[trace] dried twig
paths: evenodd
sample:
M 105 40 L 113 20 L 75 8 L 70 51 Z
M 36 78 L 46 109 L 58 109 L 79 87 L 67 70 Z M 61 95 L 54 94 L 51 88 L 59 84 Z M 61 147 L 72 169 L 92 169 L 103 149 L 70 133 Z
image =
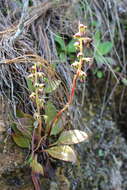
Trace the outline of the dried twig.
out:
M 10 38 L 10 42 L 13 43 L 18 39 L 16 38 L 20 38 L 19 37 L 22 33 L 24 29 L 24 25 L 26 17 L 28 10 L 29 0 L 23 0 L 23 2 L 24 4 L 22 13 L 21 18 L 19 22 L 18 28 L 15 34 L 13 34 L 15 35 Z

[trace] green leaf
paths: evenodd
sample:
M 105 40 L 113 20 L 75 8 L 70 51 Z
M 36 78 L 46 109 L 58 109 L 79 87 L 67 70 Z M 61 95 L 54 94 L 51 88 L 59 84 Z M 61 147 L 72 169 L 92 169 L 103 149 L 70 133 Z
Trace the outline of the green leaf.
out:
M 67 60 L 67 56 L 66 56 L 65 52 L 60 52 L 59 57 L 61 61 L 65 62 Z
M 53 63 L 52 61 L 51 65 L 52 69 L 55 70 L 56 70 L 57 64 L 58 63 Z
M 33 119 L 33 116 L 29 114 L 25 113 L 18 109 L 16 111 L 16 116 L 19 118 L 28 118 Z
M 17 124 L 19 121 L 19 125 L 25 126 L 27 129 L 27 125 L 28 127 L 33 125 L 34 119 L 33 117 L 28 118 L 30 117 L 27 117 L 23 118 L 19 118 Z
M 101 71 L 97 71 L 97 73 L 96 74 L 99 79 L 103 78 L 104 77 L 104 73 Z
M 116 72 L 120 72 L 121 70 L 122 69 L 118 66 L 113 70 Z
M 95 54 L 95 59 L 99 68 L 101 66 L 104 64 L 107 65 L 105 64 L 115 65 L 116 65 L 116 64 L 115 60 L 110 57 L 105 57 L 101 55 Z
M 115 60 L 110 57 L 104 57 L 104 60 L 105 64 L 116 65 L 116 64 Z
M 62 82 L 59 80 L 53 80 L 51 81 L 47 81 L 47 84 L 45 88 L 44 89 L 45 93 L 50 93 L 56 90 L 60 84 Z
M 84 141 L 88 139 L 88 135 L 84 132 L 79 130 L 70 130 L 62 132 L 57 142 L 59 144 L 76 144 Z
M 34 119 L 35 118 L 19 118 L 17 123 L 16 121 L 16 126 L 17 128 L 24 136 L 31 137 L 33 129 Z
M 33 85 L 31 80 L 27 78 L 26 78 L 28 89 L 31 91 L 29 92 L 34 92 L 35 91 L 35 87 Z
M 31 138 L 32 133 L 33 129 L 34 119 L 30 114 L 23 113 L 22 111 L 18 110 L 16 110 L 16 114 L 18 118 L 17 117 L 17 122 L 12 123 L 11 126 L 13 130 L 16 134 L 21 134 L 26 137 L 29 138 Z
M 26 164 L 30 164 L 32 161 L 33 159 L 31 155 L 28 159 L 27 161 L 26 159 Z
M 70 53 L 76 53 L 76 49 L 74 45 L 75 40 L 72 40 L 68 43 L 67 47 L 67 51 L 68 55 Z
M 44 175 L 44 171 L 42 166 L 39 162 L 38 164 L 37 158 L 37 155 L 35 155 L 35 158 L 31 161 L 30 166 L 32 169 L 32 171 L 36 172 L 35 173 Z
M 121 80 L 124 85 L 127 86 L 127 79 L 126 78 L 122 78 L 122 80 Z
M 104 155 L 104 151 L 100 149 L 98 152 L 99 157 L 103 157 Z
M 48 126 L 52 120 L 53 120 L 57 113 L 57 111 L 55 107 L 52 103 L 53 102 L 48 101 L 46 104 L 45 109 L 45 115 L 47 116 L 46 123 Z
M 45 151 L 49 153 L 49 155 L 57 159 L 64 160 L 62 161 L 76 162 L 76 155 L 74 151 L 70 146 L 66 145 L 58 145 L 60 146 L 55 146 L 45 150 Z
M 96 31 L 96 32 L 93 38 L 94 40 L 95 46 L 98 46 L 100 42 L 101 35 L 100 31 Z
M 98 24 L 98 22 L 94 20 L 90 23 L 92 27 L 93 26 L 97 26 Z
M 18 134 L 14 133 L 12 136 L 12 137 L 14 141 L 19 147 L 24 148 L 29 148 L 30 144 L 30 142 L 28 138 L 24 136 L 21 135 L 23 134 Z
M 61 36 L 57 35 L 55 35 L 55 40 L 60 46 L 62 51 L 66 51 L 66 49 L 64 41 Z
M 105 63 L 104 59 L 105 58 L 101 55 L 96 54 L 95 57 L 96 62 L 98 66 L 99 67 L 100 67 Z
M 62 123 L 61 119 L 59 120 L 58 121 L 54 126 L 53 126 L 51 131 L 51 135 L 55 135 L 59 134 L 62 129 L 63 131 Z
M 105 55 L 110 52 L 113 46 L 112 42 L 108 41 L 101 43 L 97 46 L 97 52 L 100 56 L 101 53 L 101 55 Z

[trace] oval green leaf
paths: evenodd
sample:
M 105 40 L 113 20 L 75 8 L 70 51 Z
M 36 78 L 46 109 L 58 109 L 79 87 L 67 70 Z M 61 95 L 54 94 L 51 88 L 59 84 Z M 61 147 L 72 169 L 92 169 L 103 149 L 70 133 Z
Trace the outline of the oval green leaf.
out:
M 112 42 L 108 41 L 102 43 L 100 43 L 97 48 L 97 52 L 102 55 L 105 55 L 110 52 L 113 46 Z
M 96 74 L 99 79 L 103 78 L 104 77 L 104 73 L 101 71 L 97 71 L 97 73 Z
M 32 169 L 32 171 L 36 172 L 35 173 L 44 175 L 44 171 L 42 166 L 39 162 L 38 164 L 37 157 L 36 155 L 35 158 L 31 161 L 30 166 Z
M 59 121 L 52 127 L 51 131 L 51 135 L 55 135 L 59 134 L 62 129 L 63 131 L 63 128 L 60 121 Z
M 121 80 L 124 85 L 127 86 L 127 79 L 126 78 L 122 78 L 122 80 Z
M 58 145 L 60 146 L 55 146 L 45 150 L 45 151 L 49 153 L 49 155 L 57 159 L 70 162 L 76 162 L 76 155 L 74 151 L 70 146 L 66 145 Z
M 24 148 L 29 148 L 30 144 L 30 143 L 29 139 L 19 134 L 13 134 L 12 137 L 14 141 L 19 147 Z
M 68 54 L 72 53 L 76 53 L 76 49 L 74 45 L 75 40 L 72 40 L 68 43 L 67 48 L 67 52 Z
M 34 92 L 35 90 L 35 88 L 31 80 L 27 78 L 26 78 L 28 89 L 30 92 Z
M 50 81 L 47 81 L 46 87 L 44 89 L 45 93 L 50 93 L 56 90 L 60 84 L 62 82 L 59 80 L 54 80 Z
M 52 120 L 53 120 L 57 113 L 56 107 L 55 107 L 51 101 L 48 101 L 45 106 L 45 115 L 47 116 L 46 121 L 46 125 L 49 125 Z
M 84 141 L 88 139 L 88 135 L 84 132 L 79 130 L 70 130 L 62 132 L 57 142 L 57 144 L 76 144 Z
M 93 38 L 94 40 L 95 46 L 98 46 L 99 42 L 100 44 L 101 35 L 100 31 L 96 31 L 96 32 Z
M 64 62 L 65 61 L 67 60 L 67 56 L 66 56 L 65 52 L 61 52 L 59 55 L 60 60 Z
M 55 42 L 56 42 L 60 45 L 61 49 L 61 50 L 66 51 L 66 49 L 64 41 L 62 37 L 58 35 L 55 35 Z

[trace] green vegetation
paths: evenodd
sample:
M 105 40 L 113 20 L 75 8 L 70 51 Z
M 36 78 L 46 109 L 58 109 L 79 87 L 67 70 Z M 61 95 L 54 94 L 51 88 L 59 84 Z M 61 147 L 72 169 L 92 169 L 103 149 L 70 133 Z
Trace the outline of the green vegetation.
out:
M 94 74 L 99 78 L 100 78 L 100 79 L 104 77 L 104 75 L 103 70 L 98 69 L 101 68 L 102 68 L 104 64 L 105 65 L 114 65 L 114 60 L 109 56 L 107 56 L 111 51 L 113 47 L 113 45 L 111 41 L 106 41 L 102 42 L 101 39 L 101 33 L 98 31 L 97 30 L 94 36 L 93 35 L 94 45 L 94 50 L 95 48 L 94 54 L 94 58 L 96 62 L 98 67 L 94 70 Z
M 71 40 L 66 44 L 62 37 L 60 35 L 56 35 L 55 37 L 55 41 L 57 44 L 57 50 L 60 60 L 64 62 L 65 61 L 67 60 L 67 56 L 71 59 L 73 60 L 75 58 L 76 50 L 75 46 L 74 45 L 75 40 L 73 39 Z

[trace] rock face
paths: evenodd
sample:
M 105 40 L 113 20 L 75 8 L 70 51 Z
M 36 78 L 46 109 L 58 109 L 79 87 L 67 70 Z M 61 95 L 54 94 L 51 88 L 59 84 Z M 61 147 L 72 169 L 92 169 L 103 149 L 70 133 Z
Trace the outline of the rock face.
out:
M 30 173 L 28 169 L 24 165 L 24 163 L 26 156 L 22 149 L 21 149 L 16 146 L 15 145 L 11 138 L 11 136 L 9 136 L 7 130 L 8 132 L 8 123 L 7 119 L 9 114 L 8 112 L 7 105 L 0 96 L 0 109 L 1 107 L 0 114 L 0 190 L 11 190 L 22 189 L 23 187 L 23 190 L 32 190 L 32 188 L 33 188 L 29 182 L 30 182 Z M 5 119 L 6 117 L 6 121 L 5 123 Z
M 67 169 L 68 177 L 71 182 L 73 189 L 78 190 L 88 189 L 89 190 L 96 190 L 100 189 L 105 190 L 109 190 L 120 189 L 118 190 L 126 189 L 127 184 L 126 183 L 127 179 L 125 174 L 126 172 L 126 166 L 125 162 L 127 153 L 127 145 L 125 140 L 122 136 L 117 126 L 112 117 L 112 113 L 110 105 L 104 112 L 103 117 L 100 117 L 100 113 L 102 108 L 102 106 L 94 100 L 93 101 L 89 100 L 89 103 L 86 103 L 82 111 L 82 115 L 80 119 L 81 125 L 81 129 L 87 131 L 90 137 L 89 142 L 81 144 L 77 147 L 77 151 L 79 156 L 79 165 L 72 167 L 73 172 L 70 173 L 70 168 Z

